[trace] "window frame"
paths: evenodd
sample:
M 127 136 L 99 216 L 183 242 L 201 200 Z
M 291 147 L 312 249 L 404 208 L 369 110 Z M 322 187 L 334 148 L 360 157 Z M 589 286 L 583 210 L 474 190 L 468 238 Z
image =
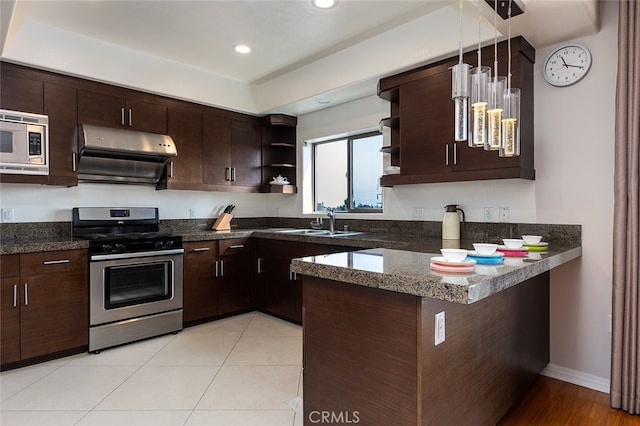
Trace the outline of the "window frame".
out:
M 319 213 L 316 209 L 317 205 L 316 192 L 316 148 L 320 145 L 346 140 L 347 142 L 347 210 L 341 210 L 340 213 L 383 213 L 384 207 L 384 196 L 382 196 L 382 207 L 378 209 L 374 208 L 351 208 L 353 200 L 353 182 L 352 178 L 353 170 L 353 140 L 362 139 L 374 136 L 383 136 L 383 133 L 377 130 L 371 130 L 365 132 L 336 137 L 312 143 L 311 152 L 312 176 L 312 200 L 314 212 Z

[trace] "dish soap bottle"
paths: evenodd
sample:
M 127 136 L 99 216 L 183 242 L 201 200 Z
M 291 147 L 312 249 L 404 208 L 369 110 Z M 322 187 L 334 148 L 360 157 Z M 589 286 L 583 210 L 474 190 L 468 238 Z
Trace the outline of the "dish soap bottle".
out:
M 462 220 L 464 223 L 464 211 L 456 205 L 455 204 L 451 205 L 445 205 L 445 212 L 442 223 L 442 240 L 460 240 L 460 219 L 458 211 L 462 213 Z

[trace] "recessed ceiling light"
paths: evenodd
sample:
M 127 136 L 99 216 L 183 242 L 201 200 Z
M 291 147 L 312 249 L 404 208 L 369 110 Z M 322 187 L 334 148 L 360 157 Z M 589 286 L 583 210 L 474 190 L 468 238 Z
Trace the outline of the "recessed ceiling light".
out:
M 330 99 L 322 98 L 316 100 L 317 103 L 320 104 L 324 105 L 332 103 Z
M 238 45 L 234 46 L 234 50 L 239 53 L 243 54 L 247 54 L 251 52 L 251 48 L 249 46 L 240 44 L 242 45 Z
M 312 0 L 312 4 L 316 7 L 323 9 L 326 9 L 331 8 L 335 5 L 337 1 L 335 0 Z

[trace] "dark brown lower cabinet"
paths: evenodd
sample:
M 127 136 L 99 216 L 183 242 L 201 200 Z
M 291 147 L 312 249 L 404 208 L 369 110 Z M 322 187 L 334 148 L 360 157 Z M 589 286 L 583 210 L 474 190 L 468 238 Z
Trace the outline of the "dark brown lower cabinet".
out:
M 302 324 L 302 283 L 299 276 L 291 272 L 291 262 L 292 258 L 328 253 L 328 245 L 275 240 L 268 240 L 266 244 L 267 248 L 263 264 L 264 272 L 266 276 L 263 283 L 264 291 L 262 304 L 260 308 L 266 312 L 299 324 Z
M 183 280 L 183 323 L 200 321 L 218 316 L 218 283 L 215 274 L 216 263 L 218 259 L 218 241 L 203 241 L 201 242 L 186 242 L 182 245 L 185 251 L 184 257 Z
M 6 256 L 2 256 L 2 330 L 2 365 L 10 363 L 83 347 L 88 344 L 88 294 L 87 273 L 88 263 L 86 250 L 70 250 L 66 251 L 36 253 Z M 4 277 L 5 265 L 16 272 L 16 261 L 20 272 L 19 277 Z
M 235 239 L 219 240 L 219 314 L 225 314 L 250 309 L 255 307 L 255 286 L 257 270 L 255 260 L 255 252 L 253 248 L 253 241 L 249 238 L 239 238 Z
M 549 276 L 547 272 L 472 304 L 460 304 L 312 277 L 304 277 L 303 381 L 305 425 L 315 424 L 323 413 L 351 419 L 353 423 L 372 425 L 494 425 L 531 385 L 549 360 Z M 445 341 L 436 346 L 434 340 L 435 314 L 445 312 Z

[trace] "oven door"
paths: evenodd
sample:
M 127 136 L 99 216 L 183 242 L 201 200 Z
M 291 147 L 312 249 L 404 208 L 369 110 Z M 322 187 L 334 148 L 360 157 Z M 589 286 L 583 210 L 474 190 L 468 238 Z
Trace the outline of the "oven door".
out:
M 152 252 L 96 255 L 90 257 L 90 325 L 92 326 L 180 309 L 183 305 L 183 249 L 172 249 Z

